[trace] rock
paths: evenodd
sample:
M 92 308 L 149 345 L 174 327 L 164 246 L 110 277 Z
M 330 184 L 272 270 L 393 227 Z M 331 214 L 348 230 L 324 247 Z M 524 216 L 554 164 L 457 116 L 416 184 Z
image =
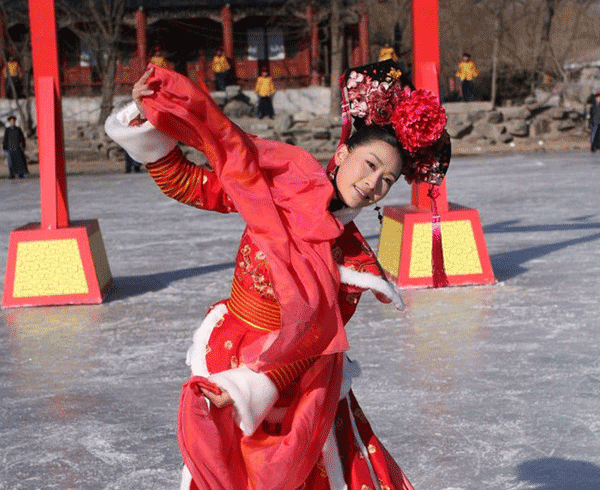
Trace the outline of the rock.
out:
M 502 122 L 503 122 L 503 113 L 499 111 L 494 110 L 494 111 L 489 112 L 486 117 L 486 122 L 493 124 L 498 124 Z
M 474 133 L 484 137 L 490 140 L 500 141 L 503 134 L 507 132 L 505 125 L 498 125 L 486 122 L 479 122 L 474 125 Z
M 314 116 L 313 114 L 305 111 L 301 111 L 294 114 L 292 115 L 294 123 L 303 122 L 308 122 L 313 120 Z
M 547 118 L 539 118 L 535 120 L 530 128 L 533 136 L 538 136 L 549 133 L 551 129 L 550 122 Z
M 576 123 L 573 120 L 569 119 L 565 119 L 567 120 L 560 121 L 558 125 L 557 124 L 557 129 L 560 131 L 567 131 L 572 129 L 576 127 Z
M 502 113 L 505 121 L 509 121 L 515 119 L 521 119 L 526 120 L 530 118 L 532 114 L 528 108 L 524 106 L 519 106 L 515 107 L 511 107 L 501 108 L 498 110 Z
M 536 97 L 534 95 L 530 95 L 525 98 L 524 103 L 527 105 L 535 104 L 537 101 Z
M 327 140 L 331 139 L 331 132 L 327 130 L 318 130 L 314 132 L 313 131 L 312 137 L 317 140 Z
M 507 132 L 513 136 L 522 137 L 527 137 L 529 134 L 529 125 L 523 120 L 515 119 L 507 122 L 506 126 Z
M 473 129 L 473 125 L 471 122 L 467 122 L 463 120 L 455 120 L 449 119 L 449 120 L 446 126 L 446 130 L 451 138 L 458 139 L 462 138 L 470 133 Z
M 232 99 L 227 102 L 223 108 L 223 112 L 230 118 L 235 118 L 246 117 L 255 115 L 256 110 L 254 106 L 241 100 L 236 99 Z
M 559 107 L 553 107 L 546 111 L 546 115 L 551 118 L 556 120 L 560 120 L 565 119 L 568 117 L 568 113 L 569 113 L 566 109 Z
M 288 131 L 292 127 L 293 123 L 293 116 L 289 115 L 276 116 L 276 117 L 273 123 L 273 129 L 278 132 L 281 133 Z
M 513 137 L 507 130 L 505 126 L 503 131 L 498 137 L 498 141 L 505 144 L 511 142 L 513 139 Z
M 485 118 L 486 114 L 486 111 L 475 111 L 468 114 L 468 120 L 473 123 L 480 121 Z

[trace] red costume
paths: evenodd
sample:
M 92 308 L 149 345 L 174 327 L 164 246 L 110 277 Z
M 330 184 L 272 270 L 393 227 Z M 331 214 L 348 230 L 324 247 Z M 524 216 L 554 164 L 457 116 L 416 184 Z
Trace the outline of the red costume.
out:
M 239 212 L 247 223 L 238 252 L 230 298 L 214 305 L 195 334 L 188 356 L 193 376 L 182 388 L 178 426 L 180 448 L 192 479 L 185 487 L 216 490 L 375 489 L 413 490 L 411 484 L 372 432 L 349 388 L 349 379 L 359 370 L 342 355 L 348 346 L 343 328 L 354 312 L 362 291 L 368 289 L 401 303 L 394 289 L 384 278 L 372 251 L 351 221 L 356 212 L 348 209 L 335 215 L 327 210 L 335 189 L 319 163 L 301 148 L 248 136 L 223 115 L 205 89 L 200 89 L 183 77 L 157 67 L 150 81 L 157 93 L 143 100 L 148 121 L 138 128 L 128 126 L 137 111 L 131 106 L 108 118 L 106 130 L 136 160 L 148 164 L 147 169 L 165 194 L 191 206 L 221 212 Z M 230 394 L 235 404 L 223 409 L 210 408 L 198 387 L 197 376 L 204 376 Z M 178 140 L 206 153 L 213 171 L 189 163 L 175 144 Z

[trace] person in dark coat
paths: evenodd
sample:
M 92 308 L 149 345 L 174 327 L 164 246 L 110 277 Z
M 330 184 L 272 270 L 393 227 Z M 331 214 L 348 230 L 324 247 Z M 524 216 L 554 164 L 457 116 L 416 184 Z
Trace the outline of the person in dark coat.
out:
M 22 179 L 28 172 L 24 151 L 25 147 L 25 137 L 21 128 L 16 125 L 16 117 L 12 115 L 8 117 L 8 125 L 5 130 L 3 141 L 3 150 L 7 152 L 8 159 L 9 177 L 14 179 L 17 174 Z
M 600 148 L 600 91 L 595 93 L 595 97 L 590 109 L 589 119 L 590 135 L 590 141 L 591 145 L 590 149 L 592 153 Z

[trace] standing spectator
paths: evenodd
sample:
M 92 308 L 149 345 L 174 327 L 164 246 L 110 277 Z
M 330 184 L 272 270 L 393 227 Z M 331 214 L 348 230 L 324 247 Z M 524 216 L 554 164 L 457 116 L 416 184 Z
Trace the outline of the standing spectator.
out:
M 470 59 L 471 57 L 470 53 L 465 52 L 462 59 L 459 63 L 455 76 L 461 80 L 462 95 L 463 101 L 468 102 L 475 100 L 475 87 L 473 79 L 477 77 L 478 73 L 474 62 Z
M 164 52 L 161 48 L 161 47 L 157 45 L 157 46 L 154 47 L 154 54 L 151 58 L 149 62 L 157 66 L 164 68 L 168 68 L 167 63 Z
M 5 130 L 3 141 L 3 150 L 7 152 L 9 173 L 9 176 L 12 180 L 17 175 L 22 179 L 28 172 L 24 151 L 25 147 L 25 137 L 20 127 L 16 126 L 16 117 L 12 115 L 8 117 L 8 125 Z
M 394 49 L 390 44 L 389 42 L 386 42 L 382 48 L 381 49 L 378 56 L 378 62 L 385 61 L 391 59 L 395 61 L 398 61 L 398 57 Z
M 600 91 L 597 91 L 591 106 L 589 116 L 589 126 L 591 131 L 590 136 L 590 149 L 593 154 L 600 146 Z
M 222 91 L 226 90 L 228 74 L 230 69 L 230 66 L 225 56 L 222 48 L 218 48 L 215 53 L 212 63 L 212 69 L 215 75 L 215 83 L 217 91 Z
M 126 152 L 125 153 L 125 173 L 131 173 L 132 169 L 138 174 L 141 170 L 141 163 L 136 161 Z
M 9 56 L 7 64 L 3 69 L 3 75 L 6 85 L 6 92 L 7 98 L 13 99 L 16 98 L 22 98 L 22 91 L 23 87 L 22 80 L 24 73 L 18 61 L 14 56 Z
M 272 101 L 272 97 L 276 90 L 272 79 L 269 75 L 266 67 L 262 67 L 261 74 L 257 79 L 255 90 L 259 97 L 258 108 L 258 118 L 261 119 L 266 116 L 273 120 L 274 114 L 274 110 Z

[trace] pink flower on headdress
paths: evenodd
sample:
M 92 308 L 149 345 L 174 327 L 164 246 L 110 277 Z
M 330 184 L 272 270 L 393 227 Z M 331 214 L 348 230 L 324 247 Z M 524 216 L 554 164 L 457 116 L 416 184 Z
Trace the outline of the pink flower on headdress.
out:
M 386 125 L 389 124 L 396 105 L 398 105 L 404 96 L 401 86 L 395 83 L 391 84 L 383 82 L 375 90 L 371 90 L 368 96 L 368 109 L 365 121 L 366 124 Z
M 365 75 L 357 73 L 356 71 L 351 71 L 349 78 L 348 76 L 347 87 L 348 89 L 356 87 L 357 85 L 363 81 Z
M 433 93 L 419 88 L 403 98 L 395 108 L 391 118 L 391 122 L 398 138 L 405 150 L 411 152 L 432 144 L 441 136 L 447 120 L 444 110 Z

